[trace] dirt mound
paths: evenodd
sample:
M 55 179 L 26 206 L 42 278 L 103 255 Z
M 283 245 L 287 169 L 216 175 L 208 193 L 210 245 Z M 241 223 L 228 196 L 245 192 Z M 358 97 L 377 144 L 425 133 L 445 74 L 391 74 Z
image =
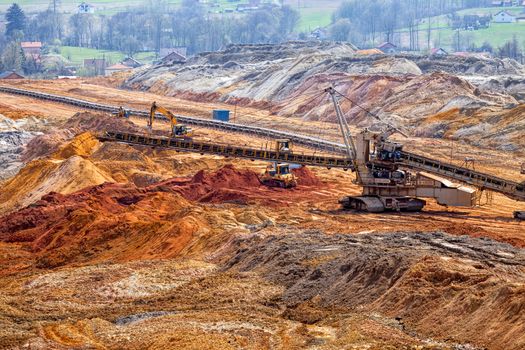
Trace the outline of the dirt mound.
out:
M 66 129 L 74 129 L 79 132 L 88 131 L 101 131 L 106 129 L 113 130 L 135 132 L 143 131 L 143 129 L 127 119 L 123 119 L 109 114 L 86 112 L 79 112 L 63 123 L 62 127 Z
M 351 235 L 328 236 L 318 232 L 310 232 L 306 234 L 244 237 L 237 240 L 231 247 L 232 258 L 226 264 L 228 270 L 259 273 L 272 282 L 281 285 L 285 288 L 282 300 L 288 309 L 287 313 L 292 319 L 310 323 L 319 321 L 327 308 L 358 309 L 381 313 L 398 320 L 405 331 L 417 330 L 432 337 L 470 343 L 495 349 L 521 349 L 525 344 L 525 319 L 520 307 L 525 301 L 520 281 L 525 264 L 525 255 L 523 250 L 489 240 L 458 237 L 437 233 L 433 234 Z
M 297 177 L 298 185 L 303 186 L 319 186 L 323 184 L 309 168 L 305 166 L 303 166 L 299 168 L 292 169 L 293 174 Z
M 0 214 L 11 210 L 24 207 L 34 202 L 49 192 L 71 193 L 85 187 L 96 185 L 109 181 L 114 182 L 113 178 L 95 165 L 87 158 L 99 145 L 98 140 L 90 133 L 82 133 L 53 154 L 49 158 L 32 160 L 28 163 L 13 177 L 4 183 L 0 197 Z
M 206 226 L 193 210 L 190 204 L 178 195 L 171 193 L 148 192 L 131 185 L 104 184 L 65 196 L 57 193 L 50 193 L 29 207 L 4 217 L 0 225 L 0 240 L 4 242 L 14 242 L 29 243 L 38 267 L 52 267 L 71 263 L 106 259 L 123 261 L 141 258 L 168 257 L 177 255 L 189 241 L 194 233 Z

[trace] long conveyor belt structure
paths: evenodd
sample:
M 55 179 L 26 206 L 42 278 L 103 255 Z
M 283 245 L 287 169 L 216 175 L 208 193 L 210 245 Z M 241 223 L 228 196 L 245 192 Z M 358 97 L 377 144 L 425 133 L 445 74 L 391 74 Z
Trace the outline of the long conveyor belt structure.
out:
M 345 154 L 345 150 L 344 145 L 334 142 L 304 135 L 278 130 L 267 128 L 233 123 L 203 118 L 176 115 L 178 121 L 184 124 L 225 131 L 247 134 L 271 139 L 280 138 L 288 139 L 299 145 L 314 149 L 318 149 L 326 152 L 340 154 Z M 0 92 L 11 94 L 26 96 L 38 99 L 51 101 L 76 106 L 85 109 L 93 110 L 112 113 L 118 113 L 119 107 L 96 103 L 71 97 L 45 93 L 30 90 L 14 88 L 5 86 L 0 86 Z M 149 111 L 138 110 L 134 109 L 126 109 L 132 116 L 140 118 L 149 118 Z M 156 118 L 167 121 L 166 117 L 160 114 L 156 114 Z
M 520 201 L 525 201 L 525 182 L 520 183 L 486 174 L 470 169 L 442 162 L 426 157 L 403 151 L 401 154 L 401 164 L 407 167 L 436 174 L 468 184 L 482 189 L 486 189 L 501 193 L 510 198 Z
M 170 148 L 185 152 L 194 152 L 204 154 L 210 154 L 228 157 L 244 158 L 258 160 L 288 162 L 305 165 L 348 169 L 352 167 L 352 161 L 346 158 L 333 156 L 327 156 L 311 154 L 301 154 L 290 152 L 279 152 L 275 150 L 267 149 L 260 149 L 223 144 L 213 143 L 191 139 L 180 139 L 127 133 L 119 132 L 107 131 L 99 134 L 98 137 L 101 141 L 112 141 L 145 146 Z
M 516 200 L 525 201 L 525 184 L 512 181 L 418 155 L 413 153 L 402 151 L 400 161 L 404 166 L 418 170 L 426 171 L 481 188 L 501 193 Z M 183 116 L 178 115 L 177 118 L 182 122 L 187 124 L 226 131 L 235 132 L 270 138 L 287 138 L 300 145 L 330 153 L 341 154 L 346 154 L 346 149 L 344 144 L 334 142 L 299 134 L 272 129 L 225 122 L 202 118 Z M 114 113 L 118 111 L 118 107 L 91 102 L 70 97 L 50 94 L 4 86 L 0 86 L 0 92 L 20 95 L 72 105 L 87 109 L 96 110 Z M 351 162 L 344 158 L 325 157 L 321 163 L 317 161 L 307 164 L 313 164 L 332 167 L 352 168 Z M 210 150 L 201 153 L 210 153 L 221 154 L 228 156 L 241 156 L 236 154 L 232 154 L 233 150 L 228 150 L 229 154 L 223 154 L 218 145 L 207 144 Z M 145 118 L 149 117 L 149 112 L 131 109 L 131 113 L 137 116 Z M 111 133 L 106 133 L 105 140 L 110 141 L 118 141 L 139 144 L 135 141 L 121 140 L 109 136 Z M 335 164 L 320 164 L 329 159 L 335 160 Z M 161 140 L 160 144 L 151 144 L 154 146 L 167 147 Z M 176 148 L 173 140 L 168 147 Z M 306 164 L 306 157 L 302 163 L 298 158 L 297 163 Z M 242 153 L 243 149 L 235 147 L 236 151 Z M 251 157 L 253 159 L 269 159 L 265 156 L 261 158 Z M 160 119 L 167 119 L 161 115 L 156 115 Z M 191 148 L 197 147 L 196 143 L 192 143 Z M 309 156 L 311 160 L 320 156 Z M 279 159 L 288 162 L 292 159 Z M 115 135 L 125 135 L 121 133 L 112 133 Z M 198 152 L 198 148 L 190 151 Z M 127 134 L 130 138 L 132 134 Z M 186 147 L 190 145 L 180 145 Z M 251 151 L 261 151 L 253 149 Z

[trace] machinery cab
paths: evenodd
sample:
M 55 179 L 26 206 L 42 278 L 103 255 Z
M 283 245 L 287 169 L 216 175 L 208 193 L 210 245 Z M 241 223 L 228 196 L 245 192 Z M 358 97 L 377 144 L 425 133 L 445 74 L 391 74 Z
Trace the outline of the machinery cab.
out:
M 276 149 L 278 153 L 291 153 L 292 143 L 289 139 L 278 139 L 276 142 Z
M 270 171 L 271 175 L 273 172 L 273 175 L 285 175 L 290 174 L 290 167 L 288 163 L 279 163 Z
M 383 161 L 393 162 L 397 161 L 401 159 L 402 144 L 394 142 L 388 141 L 384 141 L 379 143 L 379 145 L 376 150 L 376 156 L 378 160 Z
M 297 186 L 297 181 L 295 176 L 290 170 L 290 165 L 287 163 L 272 163 L 267 166 L 265 173 L 262 176 L 260 180 L 263 184 L 270 187 L 291 188 Z
M 172 135 L 175 137 L 191 137 L 193 136 L 193 132 L 192 128 L 187 126 L 188 125 L 181 125 L 177 124 L 172 126 Z

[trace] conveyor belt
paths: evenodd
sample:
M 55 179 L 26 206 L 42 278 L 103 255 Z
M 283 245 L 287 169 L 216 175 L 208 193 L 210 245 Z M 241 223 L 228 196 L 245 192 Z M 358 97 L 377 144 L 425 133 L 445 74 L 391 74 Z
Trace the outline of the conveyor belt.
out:
M 176 115 L 179 122 L 190 125 L 219 130 L 253 135 L 261 137 L 274 139 L 279 138 L 289 139 L 295 143 L 306 147 L 331 153 L 342 154 L 346 154 L 344 145 L 313 137 L 263 127 L 251 126 L 202 118 Z M 118 113 L 118 107 L 107 105 L 69 97 L 4 86 L 0 86 L 0 92 L 19 95 L 28 96 L 33 98 L 62 103 L 79 107 L 85 109 L 114 113 Z M 149 118 L 149 111 L 138 110 L 134 109 L 126 109 L 133 116 L 141 118 Z M 166 117 L 160 114 L 156 114 L 156 118 L 167 121 Z
M 501 193 L 513 199 L 520 201 L 525 201 L 525 183 L 519 183 L 479 172 L 469 169 L 445 163 L 425 157 L 407 152 L 401 152 L 401 162 L 403 166 L 436 174 L 468 184 L 479 188 L 486 189 Z
M 209 154 L 258 160 L 286 162 L 312 166 L 349 169 L 352 165 L 351 160 L 342 157 L 324 156 L 309 154 L 295 154 L 291 152 L 278 152 L 274 150 L 258 149 L 234 146 L 230 145 L 205 142 L 189 139 L 178 139 L 154 136 L 107 131 L 97 135 L 101 141 L 107 141 L 120 142 L 137 145 L 170 148 L 186 152 L 194 152 L 204 154 Z
M 501 193 L 516 200 L 525 201 L 525 184 L 515 182 L 442 162 L 407 152 L 402 152 L 401 165 L 418 170 L 426 171 L 481 188 L 487 189 Z M 269 138 L 286 138 L 291 140 L 295 143 L 306 147 L 336 154 L 346 154 L 346 147 L 342 144 L 308 136 L 277 130 L 200 118 L 177 115 L 178 120 L 185 124 L 220 130 L 254 135 Z M 21 95 L 77 106 L 81 108 L 114 113 L 119 112 L 117 107 L 91 102 L 74 98 L 3 86 L 0 86 L 0 92 Z M 302 164 L 319 165 L 333 167 L 352 168 L 345 158 L 336 158 L 312 156 L 294 162 Z M 207 149 L 201 153 L 208 153 L 221 154 L 227 156 L 239 156 L 230 148 L 225 152 L 213 144 L 198 143 Z M 178 146 L 172 143 L 168 146 L 182 149 L 186 147 L 185 151 L 200 151 L 196 148 L 197 142 Z M 149 118 L 149 112 L 131 109 L 131 114 L 145 118 Z M 269 154 L 259 158 L 260 153 L 251 153 L 252 159 L 261 159 L 268 160 Z M 236 148 L 241 153 L 248 150 L 260 152 L 260 150 Z M 129 140 L 118 140 L 123 142 L 136 143 Z M 156 115 L 160 119 L 167 119 L 161 115 Z M 277 158 L 280 160 L 293 162 L 292 160 Z M 336 163 L 332 164 L 328 159 L 332 159 Z M 272 156 L 276 156 L 275 152 L 270 152 Z M 146 138 L 153 142 L 153 138 Z M 118 141 L 114 139 L 107 139 L 111 141 Z M 164 145 L 149 144 L 159 146 Z

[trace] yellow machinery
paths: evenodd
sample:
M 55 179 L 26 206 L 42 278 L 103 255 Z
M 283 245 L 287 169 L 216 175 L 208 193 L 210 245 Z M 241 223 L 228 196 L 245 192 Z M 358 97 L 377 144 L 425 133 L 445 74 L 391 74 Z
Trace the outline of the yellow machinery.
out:
M 193 135 L 193 130 L 189 127 L 185 125 L 181 125 L 177 124 L 177 119 L 175 115 L 165 108 L 156 104 L 156 102 L 153 102 L 150 111 L 150 117 L 148 122 L 148 126 L 151 131 L 156 112 L 160 113 L 167 117 L 170 121 L 171 125 L 171 137 L 180 138 L 191 138 Z
M 118 110 L 118 112 L 111 113 L 119 118 L 129 118 L 129 111 L 126 111 L 121 105 Z
M 288 139 L 280 139 L 276 140 L 276 149 L 278 153 L 291 153 L 292 149 L 292 142 Z
M 297 181 L 295 175 L 290 171 L 290 167 L 288 163 L 279 163 L 275 162 L 270 164 L 266 169 L 260 180 L 263 184 L 270 187 L 291 188 L 295 187 L 297 185 Z

